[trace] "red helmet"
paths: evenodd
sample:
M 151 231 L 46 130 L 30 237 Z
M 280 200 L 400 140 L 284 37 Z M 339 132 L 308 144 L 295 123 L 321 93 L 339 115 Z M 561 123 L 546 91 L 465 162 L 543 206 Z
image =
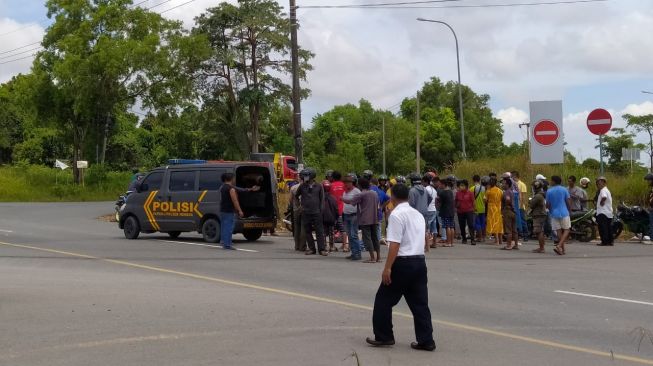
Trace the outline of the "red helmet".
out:
M 331 182 L 330 182 L 327 180 L 323 180 L 322 185 L 325 192 L 329 192 L 331 187 Z

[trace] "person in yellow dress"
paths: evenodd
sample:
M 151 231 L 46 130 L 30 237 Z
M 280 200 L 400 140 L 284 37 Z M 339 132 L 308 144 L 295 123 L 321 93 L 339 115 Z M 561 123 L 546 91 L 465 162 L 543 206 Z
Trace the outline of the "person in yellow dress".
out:
M 485 196 L 485 200 L 487 204 L 487 233 L 490 235 L 494 235 L 495 239 L 495 244 L 499 246 L 502 244 L 502 236 L 504 231 L 503 226 L 503 220 L 501 212 L 503 191 L 497 187 L 497 178 L 491 178 Z

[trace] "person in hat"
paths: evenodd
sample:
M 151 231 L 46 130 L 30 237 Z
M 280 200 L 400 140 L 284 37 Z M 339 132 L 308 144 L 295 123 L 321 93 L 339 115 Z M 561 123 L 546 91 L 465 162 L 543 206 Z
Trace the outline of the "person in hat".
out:
M 614 246 L 614 240 L 612 230 L 612 220 L 614 216 L 612 204 L 612 197 L 607 185 L 607 179 L 602 176 L 597 178 L 596 183 L 598 194 L 596 205 L 597 219 L 597 223 L 602 243 L 596 244 L 600 246 Z

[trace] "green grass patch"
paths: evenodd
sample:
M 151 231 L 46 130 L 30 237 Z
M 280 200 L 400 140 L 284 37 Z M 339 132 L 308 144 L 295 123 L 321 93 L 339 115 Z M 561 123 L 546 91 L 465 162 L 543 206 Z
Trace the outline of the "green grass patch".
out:
M 130 181 L 132 174 L 127 172 L 111 172 L 100 166 L 93 166 L 85 171 L 84 186 L 74 184 L 71 169 L 63 171 L 48 167 L 32 165 L 18 166 L 0 167 L 0 202 L 54 202 L 77 201 L 108 201 L 115 200 L 119 194 L 124 193 Z
M 550 180 L 551 176 L 556 175 L 563 177 L 563 184 L 566 184 L 566 177 L 574 174 L 579 182 L 582 177 L 588 177 L 592 182 L 588 191 L 588 195 L 592 200 L 596 192 L 595 179 L 599 176 L 599 172 L 595 170 L 586 168 L 580 165 L 568 163 L 563 165 L 531 165 L 526 156 L 507 156 L 502 158 L 486 159 L 474 161 L 462 161 L 454 164 L 447 171 L 455 174 L 458 179 L 467 179 L 471 181 L 472 176 L 476 174 L 483 176 L 491 172 L 497 173 L 500 177 L 503 173 L 515 170 L 519 172 L 524 182 L 528 185 L 532 182 L 537 174 L 542 174 Z M 638 172 L 632 174 L 617 174 L 606 171 L 605 175 L 608 181 L 608 187 L 612 193 L 614 206 L 623 201 L 630 205 L 645 205 L 648 189 L 647 184 L 643 178 L 646 173 Z

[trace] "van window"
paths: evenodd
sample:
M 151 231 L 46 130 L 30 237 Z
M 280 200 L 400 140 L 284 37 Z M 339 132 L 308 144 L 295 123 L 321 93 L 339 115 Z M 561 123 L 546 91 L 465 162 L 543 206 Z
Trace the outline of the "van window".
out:
M 195 191 L 195 171 L 172 171 L 170 174 L 169 191 Z
M 161 187 L 162 182 L 163 178 L 163 172 L 153 172 L 146 177 L 141 184 L 141 191 L 150 191 L 159 190 Z
M 206 190 L 215 191 L 219 189 L 222 185 L 221 176 L 225 171 L 221 170 L 201 170 L 199 178 L 199 190 L 202 191 Z

